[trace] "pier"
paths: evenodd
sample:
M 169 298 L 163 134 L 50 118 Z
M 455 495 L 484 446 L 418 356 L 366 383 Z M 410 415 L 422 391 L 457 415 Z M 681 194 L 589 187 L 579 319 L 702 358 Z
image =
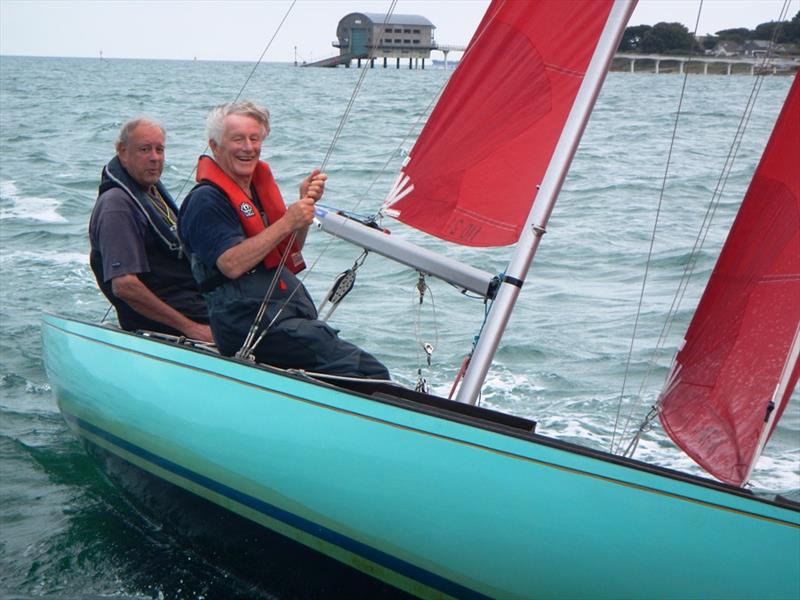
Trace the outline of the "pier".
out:
M 675 72 L 676 65 L 679 75 L 688 72 L 708 75 L 709 73 L 730 75 L 735 74 L 747 74 L 751 75 L 769 73 L 774 74 L 795 72 L 800 65 L 796 60 L 773 58 L 768 60 L 758 57 L 718 57 L 687 55 L 639 54 L 619 53 L 614 56 L 613 66 L 615 70 L 625 70 L 631 73 L 642 72 L 651 72 L 655 74 Z M 636 62 L 646 62 L 649 68 L 645 71 L 636 70 Z M 626 69 L 620 67 L 625 61 L 629 62 Z M 662 63 L 669 63 L 669 67 Z
M 465 52 L 467 46 L 463 45 L 455 45 L 449 44 L 447 45 L 437 44 L 434 49 L 442 52 L 444 56 L 444 69 L 447 70 L 448 66 L 448 55 L 450 51 L 459 52 Z
M 377 59 L 386 69 L 391 65 L 398 69 L 407 62 L 409 69 L 418 68 L 425 69 L 425 60 L 429 59 L 432 51 L 439 51 L 443 53 L 445 70 L 448 65 L 448 56 L 450 52 L 464 52 L 467 46 L 451 44 L 437 44 L 433 36 L 434 24 L 421 15 L 410 15 L 366 13 L 350 13 L 341 19 L 337 28 L 337 39 L 331 45 L 339 50 L 339 54 L 334 56 L 303 65 L 307 67 L 336 67 L 342 65 L 349 68 L 354 62 L 357 68 L 365 67 L 374 68 Z
M 308 67 L 336 67 L 342 65 L 348 68 L 352 66 L 375 68 L 376 59 L 385 68 L 393 67 L 399 69 L 407 63 L 409 69 L 425 69 L 425 62 L 434 51 L 442 52 L 444 59 L 444 69 L 448 69 L 448 56 L 450 52 L 466 52 L 466 45 L 440 44 L 435 41 L 433 33 L 437 27 L 424 16 L 354 12 L 347 15 L 340 20 L 337 29 L 337 39 L 331 45 L 339 50 L 339 54 L 304 65 Z M 726 56 L 617 53 L 612 63 L 611 70 L 638 73 L 646 72 L 657 74 L 667 73 L 718 74 L 760 74 L 791 74 L 798 70 L 800 58 L 772 58 L 767 60 L 762 56 Z

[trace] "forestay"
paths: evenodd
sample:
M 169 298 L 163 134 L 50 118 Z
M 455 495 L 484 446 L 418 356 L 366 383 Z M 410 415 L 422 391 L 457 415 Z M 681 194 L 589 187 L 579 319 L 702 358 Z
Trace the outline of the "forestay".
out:
M 685 345 L 679 353 L 661 400 L 661 422 L 671 438 L 704 468 L 720 480 L 737 485 L 745 483 L 752 465 L 786 406 L 800 371 L 797 354 L 800 335 L 800 79 L 797 75 L 685 338 Z
M 468 246 L 500 246 L 517 242 L 579 89 L 597 43 L 613 5 L 613 0 L 600 0 L 521 2 L 495 0 L 487 11 L 463 58 L 417 141 L 394 189 L 384 202 L 384 212 L 416 228 L 443 239 Z

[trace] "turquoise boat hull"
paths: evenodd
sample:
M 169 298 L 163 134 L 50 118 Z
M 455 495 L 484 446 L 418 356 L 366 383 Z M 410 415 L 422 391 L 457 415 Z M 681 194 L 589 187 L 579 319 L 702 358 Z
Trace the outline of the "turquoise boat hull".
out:
M 800 598 L 800 513 L 795 506 L 762 499 L 731 487 L 539 436 L 512 420 L 481 411 L 449 410 L 447 401 L 428 404 L 384 394 L 369 396 L 298 376 L 102 326 L 47 315 L 43 324 L 44 362 L 62 414 L 78 436 L 163 479 L 364 572 L 421 597 L 496 598 Z

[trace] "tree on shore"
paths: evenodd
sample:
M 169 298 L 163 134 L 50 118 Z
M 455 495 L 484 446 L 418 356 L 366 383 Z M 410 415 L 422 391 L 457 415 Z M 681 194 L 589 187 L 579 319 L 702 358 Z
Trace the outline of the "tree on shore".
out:
M 623 52 L 636 52 L 641 50 L 642 37 L 653 28 L 649 25 L 639 25 L 626 27 L 619 45 L 618 51 Z
M 730 41 L 742 44 L 750 40 L 773 40 L 780 44 L 800 44 L 800 10 L 791 20 L 781 21 L 771 21 L 759 24 L 755 29 L 751 30 L 745 27 L 727 29 L 716 32 L 715 36 L 704 36 L 702 45 L 698 45 L 693 36 L 685 26 L 679 23 L 670 23 L 662 22 L 655 25 L 639 25 L 627 27 L 624 32 L 618 48 L 618 52 L 631 52 L 685 54 L 691 52 L 713 49 L 719 42 Z
M 653 26 L 643 25 L 628 27 L 623 34 L 618 50 L 622 52 L 668 53 L 686 53 L 692 50 L 696 44 L 694 38 L 685 26 L 676 22 L 671 23 L 661 22 Z

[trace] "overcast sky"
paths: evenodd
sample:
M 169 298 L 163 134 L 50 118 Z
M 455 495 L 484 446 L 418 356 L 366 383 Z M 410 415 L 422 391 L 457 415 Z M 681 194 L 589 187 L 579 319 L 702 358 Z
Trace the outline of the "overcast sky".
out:
M 0 54 L 43 56 L 105 57 L 110 58 L 146 58 L 243 60 L 254 61 L 258 59 L 291 4 L 290 0 L 159 0 L 74 1 L 66 0 L 0 0 Z M 317 60 L 339 53 L 331 46 L 339 19 L 351 12 L 386 12 L 391 4 L 388 0 L 298 0 L 264 58 L 268 61 L 292 61 L 296 50 L 300 60 Z M 421 14 L 436 24 L 435 39 L 441 44 L 463 45 L 467 43 L 488 4 L 488 0 L 399 0 L 395 14 Z M 704 0 L 698 33 L 711 33 L 725 28 L 742 27 L 754 28 L 757 24 L 778 19 L 784 0 Z M 679 21 L 693 31 L 700 0 L 640 0 L 630 24 L 654 24 L 660 21 Z M 800 0 L 790 0 L 789 19 L 800 10 Z

